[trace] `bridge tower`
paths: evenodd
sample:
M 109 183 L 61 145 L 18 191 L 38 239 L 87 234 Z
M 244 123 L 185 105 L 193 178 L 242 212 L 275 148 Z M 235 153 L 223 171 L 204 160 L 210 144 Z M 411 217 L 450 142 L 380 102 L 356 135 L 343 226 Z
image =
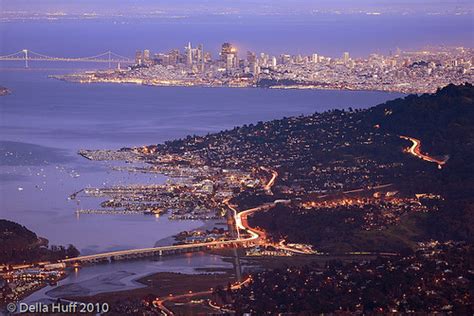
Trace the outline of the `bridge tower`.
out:
M 22 51 L 24 54 L 25 64 L 25 68 L 29 68 L 28 61 L 28 51 L 27 49 L 23 49 Z
M 111 52 L 109 49 L 108 54 L 108 61 L 109 69 L 111 69 Z

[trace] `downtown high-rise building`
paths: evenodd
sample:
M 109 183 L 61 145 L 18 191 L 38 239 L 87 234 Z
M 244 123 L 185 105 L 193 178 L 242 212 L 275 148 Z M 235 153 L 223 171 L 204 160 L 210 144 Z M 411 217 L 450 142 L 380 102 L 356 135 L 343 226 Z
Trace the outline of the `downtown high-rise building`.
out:
M 232 54 L 234 54 L 234 56 L 237 52 L 237 50 L 233 47 L 231 43 L 227 43 L 227 42 L 222 44 L 221 49 L 220 56 L 222 61 L 226 62 L 227 60 L 227 55 Z
M 343 62 L 346 64 L 349 62 L 350 58 L 349 52 L 344 52 L 343 55 Z
M 229 71 L 237 67 L 238 65 L 237 49 L 231 44 L 229 43 L 223 43 L 221 47 L 221 50 L 220 54 L 221 60 L 225 65 L 226 70 Z
M 272 56 L 270 64 L 271 67 L 276 67 L 277 65 L 277 60 L 275 56 Z
M 248 64 L 256 63 L 257 61 L 257 57 L 255 53 L 250 51 L 247 51 L 247 60 Z
M 281 54 L 280 57 L 280 62 L 283 64 L 289 64 L 291 61 L 291 55 L 287 54 Z
M 235 62 L 236 56 L 235 58 L 234 54 L 230 53 L 231 54 L 226 54 L 226 70 L 229 71 L 235 68 Z
M 169 65 L 175 65 L 179 62 L 180 56 L 180 51 L 177 49 L 173 49 L 175 50 L 171 50 L 168 54 Z
M 192 47 L 190 41 L 186 47 L 185 46 L 186 63 L 189 66 L 191 66 L 193 63 Z
M 143 63 L 147 65 L 149 65 L 152 61 L 151 57 L 151 53 L 149 49 L 145 49 L 143 52 Z
M 142 64 L 143 58 L 143 52 L 141 50 L 137 50 L 135 54 L 135 64 L 140 65 Z
M 204 72 L 205 66 L 205 54 L 203 46 L 203 44 L 199 44 L 197 49 L 196 50 L 196 58 L 198 66 L 198 68 L 200 72 Z

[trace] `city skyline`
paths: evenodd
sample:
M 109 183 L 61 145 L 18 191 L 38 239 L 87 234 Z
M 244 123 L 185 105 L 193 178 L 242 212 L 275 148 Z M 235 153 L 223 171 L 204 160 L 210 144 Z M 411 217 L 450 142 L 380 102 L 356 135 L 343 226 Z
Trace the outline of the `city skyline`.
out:
M 474 159 L 474 2 L 466 0 L 41 0 L 0 0 L 0 314 L 79 313 L 126 315 L 291 315 L 474 314 L 473 294 L 474 258 Z
M 57 76 L 55 78 L 68 81 L 83 83 L 103 82 L 114 83 L 132 83 L 153 86 L 184 86 L 243 87 L 289 89 L 318 89 L 390 91 L 408 93 L 426 93 L 433 92 L 449 83 L 460 84 L 473 81 L 472 68 L 474 57 L 474 49 L 459 47 L 441 47 L 420 51 L 404 51 L 397 49 L 387 55 L 371 54 L 364 58 L 353 58 L 348 51 L 337 57 L 330 57 L 314 52 L 308 55 L 280 54 L 275 56 L 263 52 L 257 53 L 252 51 L 240 52 L 238 48 L 229 42 L 222 43 L 219 54 L 214 55 L 204 50 L 204 44 L 199 44 L 194 48 L 189 41 L 183 50 L 174 48 L 168 52 L 154 52 L 148 49 L 136 51 L 134 63 L 123 66 L 118 61 L 116 70 L 112 69 L 109 61 L 109 70 Z

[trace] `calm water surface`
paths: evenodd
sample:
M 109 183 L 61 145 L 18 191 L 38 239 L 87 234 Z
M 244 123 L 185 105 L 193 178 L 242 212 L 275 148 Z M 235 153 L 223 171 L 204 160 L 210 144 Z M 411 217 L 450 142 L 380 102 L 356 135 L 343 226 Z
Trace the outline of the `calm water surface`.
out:
M 109 264 L 104 264 L 84 267 L 78 270 L 74 270 L 68 277 L 60 281 L 57 286 L 48 286 L 34 293 L 25 299 L 24 302 L 31 303 L 38 301 L 43 301 L 47 302 L 59 297 L 80 296 L 84 296 L 93 295 L 99 293 L 125 290 L 143 287 L 143 284 L 135 281 L 152 273 L 163 272 L 176 272 L 189 274 L 198 273 L 197 268 L 233 268 L 232 264 L 227 262 L 222 261 L 220 256 L 210 255 L 203 253 L 193 253 L 191 254 L 160 258 L 156 260 L 149 259 L 145 259 L 133 261 L 122 261 Z
M 132 85 L 116 85 L 100 84 L 84 85 L 48 79 L 47 75 L 53 71 L 26 71 L 4 70 L 0 72 L 1 83 L 11 89 L 14 93 L 0 99 L 0 197 L 1 217 L 19 222 L 54 243 L 60 244 L 73 243 L 84 253 L 128 248 L 153 246 L 157 241 L 181 230 L 194 228 L 204 224 L 199 221 L 168 221 L 166 217 L 87 215 L 76 216 L 74 212 L 77 208 L 76 201 L 67 200 L 69 195 L 85 187 L 132 183 L 161 183 L 164 177 L 122 172 L 112 172 L 107 163 L 89 161 L 76 154 L 80 148 L 116 148 L 157 143 L 191 134 L 204 134 L 231 128 L 242 124 L 322 111 L 333 108 L 371 106 L 399 96 L 399 94 L 374 92 L 273 90 L 255 89 L 149 87 Z
M 21 223 L 41 236 L 48 238 L 51 244 L 75 244 L 83 254 L 151 246 L 170 242 L 170 236 L 180 231 L 213 224 L 200 221 L 169 221 L 166 216 L 158 217 L 139 215 L 75 215 L 75 209 L 98 201 L 81 200 L 80 205 L 68 199 L 69 195 L 83 188 L 109 185 L 159 183 L 164 181 L 164 176 L 111 171 L 111 163 L 89 161 L 76 154 L 80 148 L 117 148 L 157 143 L 191 134 L 203 135 L 244 124 L 338 108 L 371 106 L 399 96 L 393 93 L 367 92 L 207 88 L 149 87 L 133 85 L 117 85 L 101 84 L 83 85 L 48 79 L 47 74 L 65 72 L 61 70 L 22 70 L 2 69 L 0 73 L 0 83 L 14 91 L 11 95 L 0 98 L 0 217 Z M 84 295 L 139 287 L 134 279 L 153 272 L 166 271 L 192 272 L 194 268 L 208 266 L 231 266 L 217 257 L 204 254 L 155 260 L 151 259 L 87 267 L 71 275 L 55 288 L 48 287 L 34 294 L 26 300 L 32 301 L 58 296 L 76 291 Z
M 115 148 L 157 143 L 191 134 L 203 135 L 245 124 L 336 108 L 367 107 L 401 96 L 396 93 L 208 88 L 167 88 L 104 84 L 82 85 L 49 79 L 48 75 L 75 71 L 79 69 L 61 69 L 71 64 L 42 64 L 35 62 L 29 70 L 21 69 L 22 64 L 0 65 L 0 84 L 11 89 L 14 94 L 0 98 L 0 217 L 16 221 L 50 240 L 51 244 L 74 244 L 85 254 L 170 243 L 170 236 L 178 232 L 212 224 L 199 221 L 168 221 L 167 217 L 87 215 L 75 216 L 76 208 L 98 203 L 93 200 L 69 201 L 69 195 L 86 187 L 125 184 L 163 183 L 165 177 L 110 171 L 110 163 L 89 161 L 77 155 L 79 149 Z M 215 55 L 221 43 L 228 41 L 235 43 L 243 55 L 248 50 L 278 54 L 285 52 L 308 54 L 314 52 L 338 57 L 345 50 L 355 57 L 375 52 L 387 53 L 397 47 L 408 50 L 431 44 L 464 45 L 472 38 L 472 20 L 468 17 L 378 17 L 319 15 L 302 18 L 259 18 L 228 20 L 227 16 L 206 22 L 189 20 L 167 23 L 157 20 L 115 20 L 82 22 L 16 22 L 0 24 L 0 56 L 26 48 L 53 56 L 88 56 L 109 50 L 132 57 L 136 49 L 167 50 L 182 46 L 189 41 L 202 44 Z M 193 272 L 196 267 L 231 267 L 219 257 L 203 254 L 192 255 L 90 266 L 73 273 L 55 288 L 47 287 L 26 300 L 33 301 L 76 291 L 84 295 L 137 287 L 136 278 L 153 272 L 166 271 Z

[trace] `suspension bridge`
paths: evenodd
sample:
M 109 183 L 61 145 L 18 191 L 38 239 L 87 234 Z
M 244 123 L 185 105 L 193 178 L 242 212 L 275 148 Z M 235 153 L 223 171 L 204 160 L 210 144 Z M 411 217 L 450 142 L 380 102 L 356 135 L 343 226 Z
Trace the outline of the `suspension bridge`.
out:
M 8 55 L 0 56 L 0 61 L 22 61 L 25 63 L 25 67 L 28 68 L 31 61 L 58 62 L 79 62 L 102 63 L 108 63 L 110 68 L 112 63 L 134 63 L 134 60 L 124 56 L 115 53 L 111 51 L 108 51 L 94 56 L 82 57 L 61 57 L 49 56 L 26 49 L 24 49 L 17 52 Z

